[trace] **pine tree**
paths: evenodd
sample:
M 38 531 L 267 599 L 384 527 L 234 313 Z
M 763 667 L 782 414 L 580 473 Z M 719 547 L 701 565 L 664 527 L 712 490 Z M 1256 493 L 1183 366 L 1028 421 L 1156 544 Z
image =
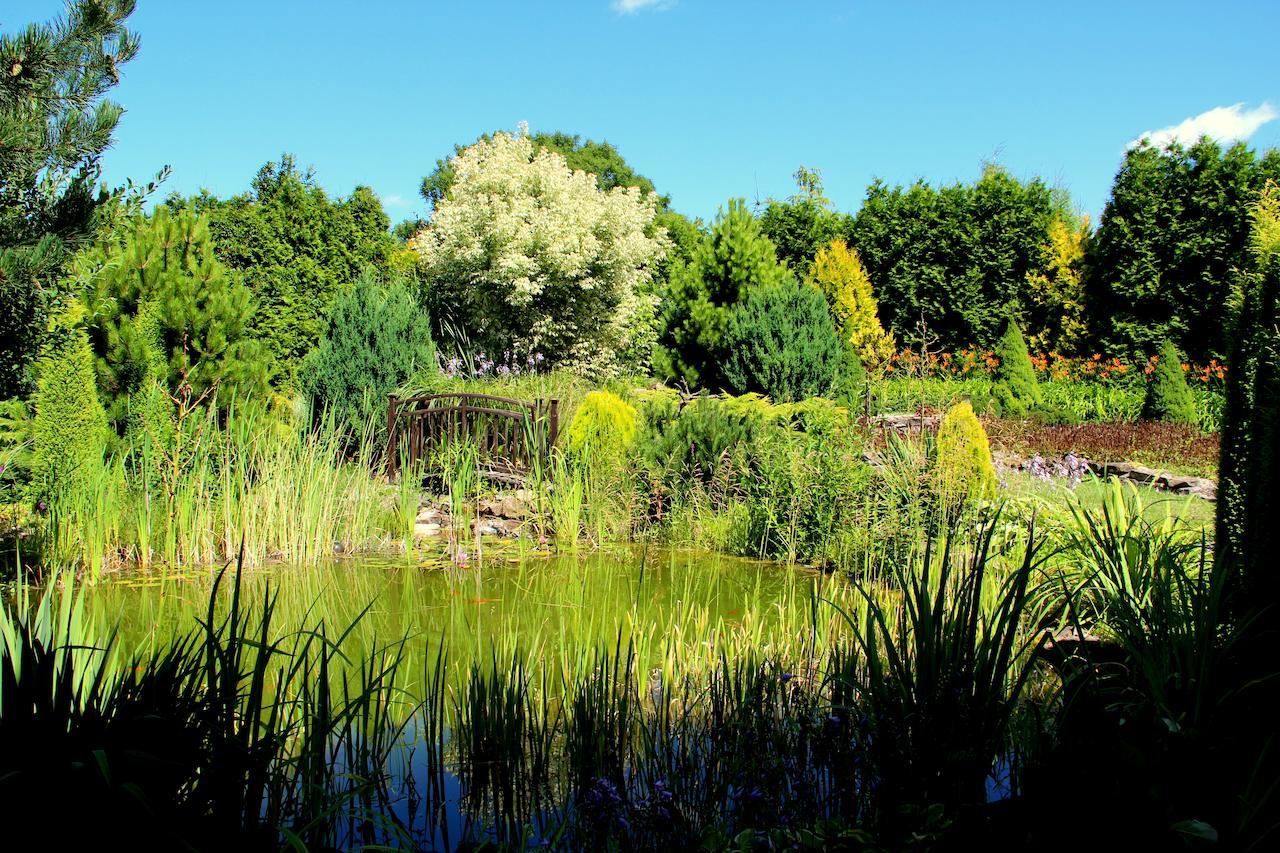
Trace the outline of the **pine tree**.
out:
M 1172 341 L 1165 341 L 1158 354 L 1150 380 L 1147 385 L 1142 413 L 1142 419 L 1192 424 L 1199 422 L 1193 398 L 1182 368 L 1181 355 Z
M 1023 417 L 1035 411 L 1042 404 L 1042 396 L 1026 344 L 1016 321 L 1009 319 L 994 352 L 999 362 L 994 374 L 993 397 L 999 406 L 1001 414 L 1008 417 Z
M 249 293 L 214 256 L 207 219 L 188 211 L 173 213 L 162 207 L 149 217 L 136 216 L 121 240 L 104 240 L 75 262 L 86 324 L 96 358 L 97 381 L 113 425 L 122 430 L 128 421 L 128 398 L 144 386 L 148 372 L 159 372 L 158 359 L 163 361 L 162 382 L 171 393 L 183 382 L 188 383 L 196 399 L 217 384 L 219 396 L 229 400 L 233 394 L 260 400 L 265 399 L 270 369 L 261 346 L 248 332 L 253 309 Z
M 124 109 L 103 97 L 119 78 L 118 67 L 134 58 L 139 42 L 123 25 L 135 7 L 133 0 L 80 0 L 69 5 L 66 16 L 50 24 L 35 24 L 0 34 L 0 198 L 0 358 L 0 399 L 29 391 L 28 365 L 37 353 L 48 326 L 48 313 L 59 295 L 57 285 L 72 248 L 92 238 L 102 209 L 113 204 L 119 194 L 98 191 L 99 159 L 109 144 Z
M 86 483 L 91 482 L 102 463 L 106 436 L 106 415 L 99 401 L 95 385 L 92 350 L 83 331 L 74 330 L 42 362 L 35 401 L 34 446 L 31 475 L 31 485 L 36 495 L 45 499 L 78 492 Z
M 778 262 L 774 247 L 742 200 L 730 200 L 727 211 L 721 211 L 708 235 L 697 248 L 691 261 L 675 268 L 671 274 L 663 321 L 665 329 L 655 350 L 653 361 L 655 373 L 663 378 L 686 381 L 690 386 L 719 390 L 725 383 L 723 364 L 727 354 L 725 340 L 729 327 L 732 307 L 743 300 L 751 290 L 781 283 L 787 276 L 786 267 Z
M 851 250 L 843 240 L 835 240 L 818 251 L 807 280 L 824 293 L 838 333 L 852 348 L 862 365 L 876 373 L 895 355 L 896 347 L 892 336 L 885 331 L 878 318 L 878 305 L 872 290 L 872 284 L 856 251 Z

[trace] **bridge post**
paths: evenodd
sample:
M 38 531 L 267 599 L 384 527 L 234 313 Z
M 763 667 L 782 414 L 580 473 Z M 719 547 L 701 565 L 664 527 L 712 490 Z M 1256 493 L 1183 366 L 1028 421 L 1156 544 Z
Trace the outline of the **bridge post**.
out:
M 393 480 L 398 472 L 398 448 L 397 419 L 398 399 L 395 394 L 388 394 L 387 423 L 387 439 L 385 463 L 388 479 Z

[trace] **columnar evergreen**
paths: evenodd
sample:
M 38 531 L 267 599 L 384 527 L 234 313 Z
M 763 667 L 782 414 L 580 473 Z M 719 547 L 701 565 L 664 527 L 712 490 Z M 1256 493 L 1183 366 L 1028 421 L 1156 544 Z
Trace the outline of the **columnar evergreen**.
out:
M 1194 401 L 1183 371 L 1181 354 L 1171 341 L 1166 341 L 1158 353 L 1153 373 L 1147 386 L 1142 413 L 1143 419 L 1183 423 L 1197 423 L 1197 415 Z
M 1006 324 L 1004 333 L 993 351 L 999 362 L 994 375 L 995 383 L 993 396 L 1003 415 L 1011 417 L 1023 417 L 1031 413 L 1042 404 L 1042 396 L 1024 338 L 1016 321 L 1009 319 Z

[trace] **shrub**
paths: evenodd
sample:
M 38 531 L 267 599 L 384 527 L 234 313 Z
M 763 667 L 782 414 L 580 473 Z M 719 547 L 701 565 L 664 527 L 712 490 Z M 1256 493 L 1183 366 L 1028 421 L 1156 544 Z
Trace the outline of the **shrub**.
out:
M 82 331 L 73 331 L 40 365 L 33 433 L 32 485 L 37 495 L 47 497 L 60 493 L 74 492 L 93 477 L 102 464 L 105 447 L 107 419 L 95 386 L 92 352 L 87 338 Z
M 384 283 L 369 269 L 335 302 L 321 346 L 305 360 L 301 376 L 303 390 L 313 398 L 317 412 L 330 409 L 339 426 L 352 435 L 360 435 L 370 422 L 377 424 L 376 413 L 385 409 L 387 395 L 404 383 L 417 369 L 435 370 L 435 349 L 430 332 L 430 322 L 407 285 L 399 279 Z
M 638 429 L 636 408 L 620 397 L 608 391 L 594 391 L 586 395 L 580 404 L 570 425 L 566 437 L 566 447 L 569 453 L 579 458 L 621 459 L 630 453 L 636 442 Z
M 776 402 L 788 402 L 828 393 L 831 389 L 843 357 L 843 352 L 823 296 L 817 289 L 789 277 L 778 284 L 751 289 L 743 303 L 732 311 L 726 338 L 727 359 L 723 367 L 727 389 L 735 393 L 755 392 L 765 394 Z
M 1002 415 L 1012 417 L 1022 417 L 1032 412 L 1042 404 L 1042 397 L 1037 378 L 1024 339 L 1016 322 L 1010 318 L 1004 332 L 994 351 L 999 363 L 994 373 L 993 397 L 1000 409 Z
M 939 425 L 935 447 L 934 477 L 943 507 L 951 514 L 968 501 L 991 499 L 996 495 L 997 483 L 988 437 L 985 430 L 968 402 L 961 402 L 948 411 Z
M 843 342 L 847 344 L 862 364 L 870 366 L 873 371 L 879 371 L 895 354 L 896 346 L 892 336 L 883 329 L 878 316 L 878 305 L 872 290 L 872 284 L 856 252 L 850 249 L 843 240 L 834 240 L 826 247 L 817 252 L 807 281 L 820 289 L 826 298 L 836 328 Z
M 611 375 L 640 365 L 620 363 L 619 355 L 632 347 L 634 335 L 650 327 L 657 300 L 646 291 L 654 267 L 666 250 L 664 235 L 649 236 L 658 200 L 634 187 L 600 190 L 595 176 L 568 168 L 564 155 L 547 148 L 539 150 L 528 136 L 498 133 L 461 151 L 450 163 L 454 184 L 435 206 L 430 226 L 412 240 L 431 285 L 431 299 L 440 325 L 455 328 L 468 343 L 494 355 L 510 352 L 520 359 L 541 352 L 549 367 L 564 366 L 592 375 Z
M 766 400 L 754 395 L 745 395 L 739 398 L 698 397 L 677 408 L 674 404 L 651 403 L 646 409 L 646 428 L 640 440 L 640 450 L 651 477 L 660 481 L 668 488 L 681 491 L 696 482 L 708 483 L 737 449 L 751 442 L 775 413 Z
M 1146 389 L 1142 413 L 1143 419 L 1183 423 L 1198 423 L 1198 418 L 1195 403 L 1183 373 L 1181 355 L 1172 341 L 1165 341 L 1156 359 L 1153 372 Z

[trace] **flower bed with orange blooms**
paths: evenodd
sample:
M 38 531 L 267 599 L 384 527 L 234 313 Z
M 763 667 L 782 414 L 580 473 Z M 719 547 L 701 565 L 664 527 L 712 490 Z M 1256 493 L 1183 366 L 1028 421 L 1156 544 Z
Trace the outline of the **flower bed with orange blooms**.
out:
M 1045 408 L 1066 423 L 1131 422 L 1139 420 L 1148 379 L 1155 369 L 1156 358 L 1134 363 L 1097 354 L 1076 359 L 1051 352 L 1031 358 L 1040 379 Z M 872 381 L 872 407 L 874 412 L 914 412 L 924 409 L 944 410 L 962 398 L 969 398 L 977 411 L 990 413 L 993 377 L 1000 360 L 990 351 L 971 348 L 949 353 L 922 353 L 906 349 L 895 356 L 885 367 L 882 377 Z M 1215 360 L 1207 365 L 1184 365 L 1196 406 L 1199 431 L 1214 432 L 1219 429 L 1224 401 L 1226 367 Z

